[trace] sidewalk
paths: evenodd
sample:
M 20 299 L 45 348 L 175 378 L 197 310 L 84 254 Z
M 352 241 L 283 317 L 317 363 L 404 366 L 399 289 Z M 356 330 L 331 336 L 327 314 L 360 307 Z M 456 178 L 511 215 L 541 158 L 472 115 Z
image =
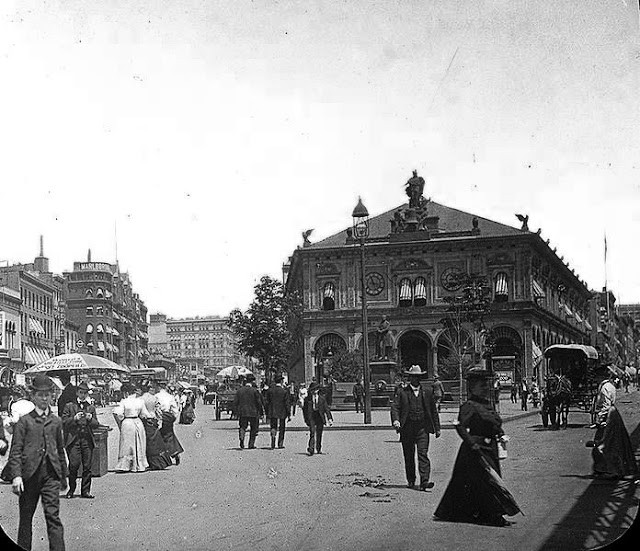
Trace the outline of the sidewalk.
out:
M 390 409 L 375 408 L 371 413 L 371 424 L 364 424 L 363 413 L 357 413 L 353 411 L 338 411 L 332 412 L 334 422 L 332 427 L 326 426 L 325 430 L 329 431 L 336 430 L 394 430 L 391 424 Z M 528 411 L 522 411 L 520 403 L 513 404 L 510 400 L 501 399 L 500 404 L 500 412 L 503 422 L 507 422 L 524 417 L 539 415 L 540 409 L 528 405 Z M 458 405 L 441 409 L 440 416 L 441 428 L 446 429 L 452 428 L 458 415 Z M 303 417 L 300 408 L 296 408 L 296 413 L 287 426 L 287 431 L 307 431 L 308 427 L 304 423 Z

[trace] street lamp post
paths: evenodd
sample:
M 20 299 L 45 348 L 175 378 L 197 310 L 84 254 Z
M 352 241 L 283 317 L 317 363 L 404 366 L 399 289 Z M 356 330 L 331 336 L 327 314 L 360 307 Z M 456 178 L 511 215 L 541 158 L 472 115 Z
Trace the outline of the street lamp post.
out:
M 365 275 L 365 241 L 369 234 L 369 213 L 359 197 L 358 203 L 352 212 L 354 236 L 360 240 L 361 286 L 362 324 L 363 338 L 362 342 L 363 350 L 363 368 L 364 390 L 364 424 L 371 424 L 371 400 L 368 340 L 367 300 L 366 296 Z

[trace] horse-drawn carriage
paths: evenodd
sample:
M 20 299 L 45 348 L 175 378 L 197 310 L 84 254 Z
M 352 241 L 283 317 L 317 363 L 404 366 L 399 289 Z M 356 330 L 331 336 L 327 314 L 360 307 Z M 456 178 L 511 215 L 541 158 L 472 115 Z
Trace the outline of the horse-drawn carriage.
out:
M 594 347 L 570 343 L 569 345 L 553 345 L 544 350 L 544 356 L 547 361 L 545 384 L 543 388 L 543 401 L 541 411 L 543 426 L 547 427 L 550 422 L 554 429 L 567 428 L 569 408 L 573 406 L 588 413 L 591 408 L 598 384 L 598 354 Z

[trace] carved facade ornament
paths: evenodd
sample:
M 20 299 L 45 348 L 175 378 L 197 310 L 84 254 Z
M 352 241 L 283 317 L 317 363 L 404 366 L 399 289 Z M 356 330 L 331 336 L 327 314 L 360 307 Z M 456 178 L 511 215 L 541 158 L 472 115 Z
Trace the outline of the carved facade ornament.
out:
M 514 262 L 513 258 L 510 254 L 506 253 L 498 253 L 487 257 L 487 265 L 496 265 L 509 264 Z
M 332 263 L 317 263 L 316 266 L 316 275 L 335 275 L 339 273 L 339 270 L 336 264 Z
M 432 266 L 423 260 L 419 259 L 411 258 L 402 261 L 394 266 L 393 269 L 394 272 L 408 272 L 429 270 L 432 269 Z

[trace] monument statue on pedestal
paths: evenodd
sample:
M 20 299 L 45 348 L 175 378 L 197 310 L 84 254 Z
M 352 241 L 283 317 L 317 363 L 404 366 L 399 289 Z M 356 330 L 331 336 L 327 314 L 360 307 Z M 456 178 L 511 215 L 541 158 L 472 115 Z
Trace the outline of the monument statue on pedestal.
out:
M 378 325 L 377 330 L 376 337 L 375 358 L 387 360 L 389 359 L 390 351 L 393 346 L 390 333 L 390 323 L 388 320 L 386 315 L 383 315 L 381 320 Z

